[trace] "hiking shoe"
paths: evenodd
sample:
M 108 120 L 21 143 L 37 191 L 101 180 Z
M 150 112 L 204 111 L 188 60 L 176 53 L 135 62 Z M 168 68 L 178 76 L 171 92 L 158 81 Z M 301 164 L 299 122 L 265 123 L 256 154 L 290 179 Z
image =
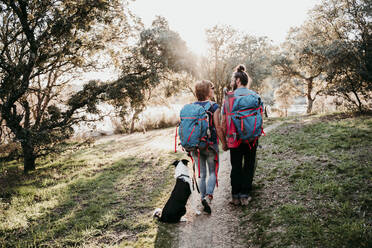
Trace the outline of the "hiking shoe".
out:
M 203 199 L 202 202 L 202 204 L 204 207 L 203 211 L 209 214 L 211 214 L 211 209 L 209 205 L 206 200 L 207 199 Z
M 249 203 L 251 199 L 251 197 L 247 197 L 245 198 L 241 198 L 240 201 L 242 206 L 247 206 Z
M 232 204 L 236 206 L 240 205 L 240 201 L 239 198 L 231 198 L 233 199 L 229 202 Z

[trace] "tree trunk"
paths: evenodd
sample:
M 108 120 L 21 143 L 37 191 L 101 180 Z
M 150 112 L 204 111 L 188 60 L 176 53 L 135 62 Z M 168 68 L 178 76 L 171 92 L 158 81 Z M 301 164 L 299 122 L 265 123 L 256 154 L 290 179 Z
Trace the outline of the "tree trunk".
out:
M 308 100 L 307 110 L 307 114 L 311 114 L 314 100 L 312 99 L 310 98 L 312 97 L 308 97 L 307 102 Z
M 361 114 L 363 110 L 361 101 L 356 91 L 352 90 L 354 91 L 352 91 L 356 98 L 358 102 L 357 106 L 358 106 L 359 111 Z
M 131 123 L 130 132 L 131 133 L 135 132 L 134 131 L 134 126 L 135 122 L 138 118 L 138 116 L 141 112 L 141 110 L 139 109 L 135 109 L 135 113 L 133 115 Z
M 308 78 L 310 79 L 306 79 L 307 85 L 307 95 L 306 93 L 307 97 L 307 114 L 311 114 L 313 105 L 314 99 L 311 98 L 311 94 L 313 87 L 313 82 L 312 78 Z
M 22 143 L 23 154 L 24 158 L 24 173 L 26 174 L 30 171 L 35 170 L 35 164 L 36 156 L 34 153 L 34 147 L 28 142 L 24 142 L 26 143 Z
M 264 115 L 267 119 L 268 117 L 268 113 L 266 105 L 264 108 Z

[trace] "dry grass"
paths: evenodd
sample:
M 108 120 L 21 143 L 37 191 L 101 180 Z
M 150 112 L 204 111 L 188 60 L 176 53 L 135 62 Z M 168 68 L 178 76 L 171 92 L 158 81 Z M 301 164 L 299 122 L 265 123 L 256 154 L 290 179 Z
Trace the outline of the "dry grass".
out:
M 117 246 L 150 247 L 154 242 L 158 227 L 152 220 L 151 215 L 154 208 L 162 206 L 167 198 L 173 182 L 172 177 L 173 171 L 170 164 L 179 154 L 170 153 L 174 147 L 170 144 L 174 141 L 173 130 L 169 129 L 141 134 L 123 136 L 111 136 L 103 137 L 90 147 L 82 148 L 76 151 L 68 151 L 60 156 L 46 158 L 37 161 L 37 170 L 28 175 L 22 175 L 22 165 L 16 161 L 8 162 L 1 165 L 0 185 L 2 189 L 0 196 L 0 247 L 110 247 Z

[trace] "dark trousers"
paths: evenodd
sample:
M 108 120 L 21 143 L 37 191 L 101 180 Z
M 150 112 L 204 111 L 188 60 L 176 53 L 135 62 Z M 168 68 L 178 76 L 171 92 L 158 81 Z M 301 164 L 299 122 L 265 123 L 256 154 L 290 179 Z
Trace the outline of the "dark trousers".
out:
M 239 147 L 230 149 L 230 159 L 232 167 L 230 178 L 231 177 L 232 196 L 235 198 L 241 198 L 248 197 L 250 192 L 252 189 L 253 176 L 254 176 L 256 160 L 256 153 L 258 142 L 253 146 L 252 144 L 242 143 Z

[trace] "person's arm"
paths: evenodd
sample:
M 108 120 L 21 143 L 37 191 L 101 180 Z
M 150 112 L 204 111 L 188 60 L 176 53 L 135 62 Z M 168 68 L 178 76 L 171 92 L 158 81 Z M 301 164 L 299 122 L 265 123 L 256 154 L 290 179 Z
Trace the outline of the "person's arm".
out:
M 227 128 L 226 117 L 224 113 L 222 116 L 222 128 L 223 136 L 226 140 L 227 134 Z M 229 149 L 227 145 L 227 140 L 226 142 L 226 149 L 225 151 Z
M 227 136 L 227 134 L 226 136 L 227 132 L 226 117 L 224 113 L 222 115 L 222 125 L 221 123 L 222 127 L 222 131 L 225 138 Z
M 219 138 L 222 144 L 222 147 L 224 151 L 228 150 L 225 133 L 223 129 L 224 125 L 223 127 L 223 123 L 221 127 L 220 113 L 220 109 L 219 108 L 214 112 L 213 117 L 213 118 L 216 130 L 218 138 Z M 225 120 L 222 120 L 222 124 L 224 121 Z

